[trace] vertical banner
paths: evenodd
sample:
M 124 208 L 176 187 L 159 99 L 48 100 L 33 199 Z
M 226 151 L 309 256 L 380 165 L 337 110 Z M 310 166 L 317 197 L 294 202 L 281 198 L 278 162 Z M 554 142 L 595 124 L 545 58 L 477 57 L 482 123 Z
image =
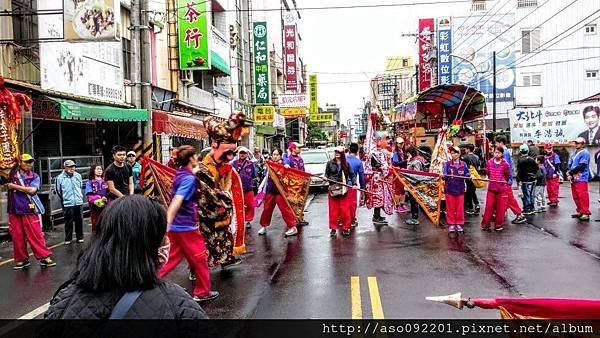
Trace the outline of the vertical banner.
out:
M 180 70 L 208 70 L 211 66 L 211 56 L 209 42 L 210 40 L 207 15 L 210 11 L 209 2 L 203 1 L 177 0 L 178 16 L 178 33 Z
M 269 58 L 267 34 L 267 22 L 253 22 L 254 52 L 254 67 L 255 89 L 255 104 L 269 104 L 270 102 L 269 65 Z
M 452 61 L 451 57 L 452 47 L 451 24 L 451 17 L 438 18 L 437 30 L 438 38 L 437 42 L 438 50 L 438 84 L 447 84 L 452 83 L 452 76 L 451 72 L 452 68 Z
M 318 110 L 317 81 L 317 75 L 315 74 L 311 74 L 313 75 L 309 75 L 310 97 L 309 113 L 310 115 L 314 114 L 318 114 Z
M 425 90 L 431 87 L 431 66 L 429 63 L 430 56 L 429 54 L 432 43 L 434 31 L 434 19 L 431 18 L 427 19 L 419 19 L 419 91 Z
M 296 38 L 296 25 L 284 25 L 284 44 L 285 66 L 286 90 L 292 92 L 297 92 L 297 61 Z

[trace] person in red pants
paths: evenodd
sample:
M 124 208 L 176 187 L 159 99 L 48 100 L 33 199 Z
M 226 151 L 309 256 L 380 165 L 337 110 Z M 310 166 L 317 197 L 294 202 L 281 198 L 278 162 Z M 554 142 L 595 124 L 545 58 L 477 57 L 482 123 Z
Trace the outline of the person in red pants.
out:
M 199 163 L 195 148 L 189 145 L 185 145 L 178 148 L 175 162 L 179 168 L 174 179 L 171 194 L 171 202 L 167 211 L 167 218 L 168 236 L 171 246 L 167 263 L 159 271 L 158 275 L 161 279 L 168 274 L 185 258 L 195 274 L 196 280 L 192 298 L 198 302 L 205 302 L 218 298 L 219 292 L 210 290 L 210 279 L 208 263 L 208 252 L 204 238 L 199 229 L 198 223 L 197 184 L 196 174 L 199 170 Z
M 503 231 L 505 215 L 507 210 L 507 199 L 508 201 L 507 191 L 508 181 L 511 176 L 509 164 L 505 160 L 503 155 L 505 149 L 501 146 L 497 146 L 493 153 L 494 157 L 487 162 L 488 176 L 490 180 L 487 194 L 484 213 L 482 217 L 481 229 L 485 231 L 489 231 L 493 215 L 495 215 L 495 231 Z
M 572 195 L 577 208 L 576 211 L 578 213 L 572 215 L 573 218 L 578 218 L 583 221 L 589 221 L 591 213 L 589 207 L 589 198 L 588 183 L 590 176 L 589 167 L 591 156 L 589 152 L 585 148 L 586 140 L 582 137 L 578 137 L 573 141 L 575 145 L 575 152 L 571 157 L 568 164 L 567 178 L 571 183 Z
M 558 206 L 559 200 L 558 202 L 559 192 L 560 180 L 559 176 L 561 163 L 559 155 L 554 152 L 552 143 L 547 143 L 543 146 L 546 152 L 545 158 L 544 167 L 546 171 L 546 186 L 549 204 L 547 205 L 554 208 Z
M 464 231 L 463 227 L 465 222 L 464 211 L 464 197 L 466 189 L 466 178 L 451 177 L 454 176 L 471 177 L 466 163 L 460 160 L 460 149 L 454 146 L 449 148 L 449 151 L 452 159 L 444 164 L 443 171 L 443 175 L 445 182 L 446 217 L 449 233 L 456 231 L 460 233 Z
M 354 175 L 350 166 L 346 159 L 343 147 L 337 147 L 334 151 L 334 158 L 327 163 L 325 173 L 325 177 L 330 180 L 339 182 L 341 183 L 330 183 L 328 190 L 329 222 L 330 236 L 335 237 L 338 229 L 341 229 L 343 236 L 350 236 L 350 229 L 352 220 L 350 210 L 349 184 L 351 186 Z
M 508 185 L 506 186 L 507 200 L 507 208 L 513 212 L 517 217 L 511 222 L 514 224 L 522 224 L 527 222 L 527 220 L 523 214 L 523 211 L 519 205 L 515 197 L 512 189 L 513 179 L 513 163 L 511 150 L 507 146 L 507 137 L 500 135 L 495 138 L 496 145 L 503 148 L 504 152 L 503 157 L 509 166 L 509 171 L 510 175 L 508 181 Z
M 248 160 L 248 156 L 249 150 L 244 147 L 239 147 L 237 151 L 238 155 L 238 159 L 233 161 L 232 165 L 238 172 L 241 179 L 244 196 L 244 200 L 246 228 L 251 228 L 251 222 L 253 221 L 255 213 L 254 200 L 253 181 L 257 176 L 255 164 L 252 161 Z
M 8 195 L 7 209 L 9 217 L 9 231 L 12 237 L 13 249 L 13 255 L 15 264 L 13 269 L 18 270 L 26 268 L 30 265 L 28 257 L 27 246 L 27 242 L 31 247 L 34 257 L 39 260 L 42 267 L 51 267 L 56 265 L 51 256 L 52 254 L 51 250 L 47 248 L 42 230 L 41 218 L 36 209 L 34 199 L 38 198 L 36 194 L 40 187 L 40 177 L 32 170 L 35 159 L 29 154 L 22 154 L 17 168 L 13 169 L 10 173 L 8 179 L 2 178 L 3 183 L 7 183 Z
M 267 229 L 270 225 L 275 205 L 277 205 L 282 215 L 282 217 L 288 228 L 285 234 L 286 237 L 293 236 L 298 234 L 296 223 L 296 219 L 294 213 L 287 204 L 284 198 L 280 193 L 272 179 L 267 175 L 266 182 L 264 205 L 260 220 L 261 229 L 258 231 L 258 235 L 266 235 Z M 282 151 L 278 149 L 273 150 L 271 161 L 282 164 Z
M 91 164 L 85 191 L 89 202 L 92 233 L 96 233 L 99 216 L 104 208 L 107 200 L 105 196 L 108 190 L 108 187 L 103 175 L 103 169 L 101 165 L 97 164 Z

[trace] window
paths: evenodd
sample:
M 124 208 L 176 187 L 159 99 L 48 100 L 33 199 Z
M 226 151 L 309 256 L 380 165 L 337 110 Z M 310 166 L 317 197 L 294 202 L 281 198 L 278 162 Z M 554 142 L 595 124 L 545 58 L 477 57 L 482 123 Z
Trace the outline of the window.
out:
M 11 2 L 12 14 L 19 13 L 24 15 L 12 15 L 13 40 L 20 45 L 27 46 L 35 45 L 38 38 L 38 16 L 30 14 L 37 12 L 37 1 L 31 0 L 12 0 Z
M 131 46 L 131 41 L 128 39 L 122 38 L 122 48 L 123 58 L 122 56 L 123 62 L 123 73 L 124 79 L 132 80 L 131 79 Z
M 588 24 L 584 26 L 584 30 L 586 35 L 593 35 L 597 34 L 597 24 Z
M 537 1 L 538 0 L 517 0 L 517 8 L 527 8 L 536 7 L 538 6 Z
M 586 70 L 586 79 L 597 79 L 598 77 L 599 70 Z
M 471 11 L 485 11 L 486 9 L 486 2 L 484 1 L 479 0 L 475 0 L 472 2 Z
M 540 47 L 540 31 L 541 30 L 538 29 L 534 30 L 523 30 L 522 33 L 522 53 L 530 53 L 534 51 Z
M 537 86 L 541 86 L 541 74 L 524 74 L 523 77 L 523 86 L 526 87 Z
M 391 94 L 393 90 L 394 85 L 390 83 L 380 83 L 378 86 L 378 93 L 381 94 Z

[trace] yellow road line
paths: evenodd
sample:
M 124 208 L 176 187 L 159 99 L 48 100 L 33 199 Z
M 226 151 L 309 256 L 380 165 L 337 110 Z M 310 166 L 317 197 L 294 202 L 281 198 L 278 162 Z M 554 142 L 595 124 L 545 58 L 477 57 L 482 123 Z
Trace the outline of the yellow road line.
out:
M 14 257 L 13 259 L 10 259 L 0 262 L 0 266 L 1 266 L 5 265 L 14 261 Z M 50 247 L 49 248 L 49 249 L 53 249 L 60 246 L 64 245 L 64 242 L 60 242 L 60 243 L 54 245 Z M 33 256 L 33 253 L 31 253 L 30 252 L 29 257 Z
M 376 277 L 368 277 L 368 284 L 372 310 L 373 319 L 384 319 L 384 315 L 378 286 L 377 279 Z
M 351 317 L 353 320 L 358 319 L 362 319 L 362 308 L 360 290 L 360 281 L 359 276 L 351 276 Z

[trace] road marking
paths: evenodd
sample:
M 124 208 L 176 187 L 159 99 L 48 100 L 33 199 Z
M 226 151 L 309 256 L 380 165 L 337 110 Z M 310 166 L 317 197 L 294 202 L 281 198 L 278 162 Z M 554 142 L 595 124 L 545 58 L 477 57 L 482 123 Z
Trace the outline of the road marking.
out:
M 353 320 L 358 319 L 362 319 L 362 309 L 360 289 L 360 281 L 359 276 L 351 276 L 351 317 Z
M 368 277 L 368 284 L 372 310 L 373 319 L 384 319 L 384 315 L 380 297 L 378 285 L 376 277 Z
M 5 265 L 14 261 L 14 257 L 13 259 L 10 259 L 0 262 L 0 266 L 1 266 Z M 57 247 L 65 245 L 64 244 L 64 242 L 60 242 L 60 243 L 54 245 L 50 247 L 49 248 L 49 249 L 53 249 Z M 30 252 L 29 257 L 33 256 L 33 253 L 31 253 Z
M 19 319 L 33 319 L 37 317 L 47 311 L 49 307 L 49 303 L 47 303 L 43 305 L 24 315 L 18 318 Z
M 5 325 L 0 328 L 0 337 L 1 337 L 17 329 L 21 325 L 25 323 L 24 321 L 18 321 L 18 320 L 22 320 L 33 319 L 46 312 L 49 307 L 49 303 L 47 303 L 18 318 L 17 321 L 13 321 Z

